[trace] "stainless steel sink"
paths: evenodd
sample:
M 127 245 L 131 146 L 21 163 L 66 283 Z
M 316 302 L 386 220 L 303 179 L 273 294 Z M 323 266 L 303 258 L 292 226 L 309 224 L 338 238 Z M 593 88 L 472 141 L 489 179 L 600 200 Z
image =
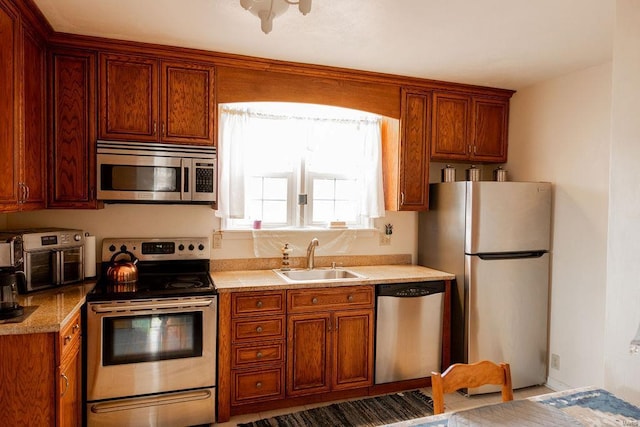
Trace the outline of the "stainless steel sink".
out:
M 354 272 L 353 271 L 339 268 L 317 268 L 312 270 L 304 269 L 294 269 L 287 271 L 282 271 L 278 269 L 274 270 L 279 276 L 289 283 L 312 282 L 339 281 L 347 281 L 360 280 L 367 277 Z

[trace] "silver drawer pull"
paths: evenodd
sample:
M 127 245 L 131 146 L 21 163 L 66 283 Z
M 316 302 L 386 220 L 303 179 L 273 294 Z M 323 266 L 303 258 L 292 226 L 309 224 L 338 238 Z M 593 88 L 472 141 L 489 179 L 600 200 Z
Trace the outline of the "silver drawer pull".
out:
M 260 352 L 257 352 L 256 357 L 256 358 L 261 359 L 263 356 L 264 355 Z
M 312 300 L 313 305 L 314 304 L 317 304 L 318 303 L 318 299 L 314 297 Z
M 353 295 L 349 295 L 347 298 L 349 302 L 353 302 L 354 300 L 354 299 Z
M 256 388 L 259 389 L 262 387 L 262 383 L 261 382 L 257 382 L 256 384 Z
M 262 301 L 258 300 L 256 303 L 256 307 L 258 308 L 262 308 L 263 304 Z
M 263 330 L 262 326 L 258 326 L 257 328 L 256 326 L 256 332 L 261 333 L 263 332 Z

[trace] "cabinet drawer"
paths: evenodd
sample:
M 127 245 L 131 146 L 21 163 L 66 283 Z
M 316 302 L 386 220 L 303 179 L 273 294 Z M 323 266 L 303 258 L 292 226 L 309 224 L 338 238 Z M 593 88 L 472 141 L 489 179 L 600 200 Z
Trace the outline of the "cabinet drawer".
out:
M 248 293 L 232 293 L 232 313 L 233 317 L 266 314 L 284 314 L 285 307 L 284 302 L 284 291 L 276 291 L 272 292 Z
M 233 345 L 233 352 L 232 367 L 244 367 L 252 364 L 261 363 L 280 363 L 284 361 L 284 341 L 278 342 L 264 343 L 249 345 Z
M 62 327 L 59 334 L 59 345 L 61 358 L 64 358 L 68 351 L 76 347 L 80 341 L 82 333 L 81 326 L 80 311 L 78 311 L 69 322 Z
M 232 371 L 232 399 L 234 404 L 243 403 L 248 403 L 254 400 L 271 400 L 284 398 L 284 371 L 281 367 L 263 370 L 256 371 Z
M 298 312 L 313 311 L 322 309 L 347 308 L 366 308 L 373 307 L 374 299 L 374 291 L 372 286 L 354 286 L 346 287 L 298 290 L 288 291 L 288 308 L 289 312 Z
M 267 318 L 232 320 L 232 334 L 234 342 L 246 340 L 265 339 L 275 339 L 284 338 L 285 326 L 285 316 L 275 316 Z

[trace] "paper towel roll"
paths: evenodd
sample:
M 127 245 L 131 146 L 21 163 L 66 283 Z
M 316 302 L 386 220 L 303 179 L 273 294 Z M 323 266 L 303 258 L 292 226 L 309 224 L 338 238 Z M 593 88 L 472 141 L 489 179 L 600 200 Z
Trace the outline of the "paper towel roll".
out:
M 96 276 L 96 240 L 95 236 L 85 236 L 84 257 L 85 261 L 84 266 L 84 274 L 85 278 L 91 278 Z

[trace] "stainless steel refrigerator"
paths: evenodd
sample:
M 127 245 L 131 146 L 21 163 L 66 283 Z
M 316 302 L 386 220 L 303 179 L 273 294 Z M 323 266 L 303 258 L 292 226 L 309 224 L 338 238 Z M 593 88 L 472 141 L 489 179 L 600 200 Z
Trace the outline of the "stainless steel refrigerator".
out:
M 418 264 L 455 274 L 457 279 L 452 302 L 452 362 L 472 363 L 485 359 L 510 363 L 513 387 L 518 388 L 546 383 L 547 369 L 549 271 L 551 216 L 551 183 L 467 181 L 430 184 L 430 210 L 419 215 Z M 484 386 L 467 390 L 469 395 L 497 391 L 498 387 Z

